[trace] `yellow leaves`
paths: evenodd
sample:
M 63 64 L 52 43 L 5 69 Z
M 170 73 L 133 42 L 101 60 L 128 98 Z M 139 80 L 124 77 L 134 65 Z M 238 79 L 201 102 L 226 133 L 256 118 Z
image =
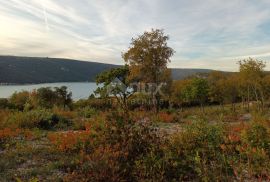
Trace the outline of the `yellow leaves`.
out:
M 127 64 L 129 65 L 130 75 L 130 79 L 138 79 L 142 82 L 149 82 L 156 83 L 160 78 L 164 77 L 163 74 L 166 75 L 167 63 L 170 62 L 170 57 L 174 54 L 174 50 L 167 46 L 167 40 L 170 38 L 164 34 L 163 30 L 156 29 L 155 31 L 153 28 L 151 32 L 146 32 L 135 39 L 132 39 L 131 46 L 128 51 L 123 54 L 122 56 Z

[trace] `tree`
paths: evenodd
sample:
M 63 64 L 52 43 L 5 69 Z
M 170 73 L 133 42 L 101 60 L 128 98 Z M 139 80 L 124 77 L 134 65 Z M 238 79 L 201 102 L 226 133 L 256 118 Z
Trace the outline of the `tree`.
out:
M 193 97 L 192 88 L 192 79 L 188 79 L 185 85 L 183 86 L 181 96 L 184 102 L 188 103 L 190 104 L 195 102 Z
M 172 96 L 171 98 L 174 105 L 180 106 L 184 104 L 184 103 L 188 103 L 192 102 L 191 89 L 191 85 L 192 79 L 185 79 L 183 80 L 178 80 L 173 82 L 172 89 Z
M 63 87 L 55 87 L 54 90 L 55 88 L 56 99 L 57 105 L 62 106 L 63 106 L 64 110 L 66 107 L 67 106 L 69 106 L 69 108 L 72 102 L 72 94 L 70 91 L 69 93 L 66 86 L 61 86 Z
M 193 77 L 195 78 L 191 78 L 183 80 L 175 81 L 173 85 L 173 99 L 178 103 L 193 103 L 200 104 L 202 111 L 204 111 L 204 105 L 208 99 L 209 93 L 209 88 L 207 80 L 203 78 Z
M 128 77 L 129 73 L 129 69 L 127 65 L 123 66 L 125 67 L 115 68 L 114 68 L 108 71 L 103 72 L 96 77 L 96 83 L 100 86 L 102 83 L 102 87 L 98 87 L 98 89 L 94 93 L 102 97 L 107 97 L 111 95 L 112 95 L 116 98 L 118 103 L 123 110 L 127 115 L 128 111 L 128 98 L 132 95 L 133 91 L 133 90 L 129 88 L 129 82 Z
M 174 53 L 173 49 L 167 45 L 167 41 L 169 40 L 169 36 L 164 34 L 163 30 L 157 29 L 153 29 L 149 32 L 144 32 L 144 34 L 139 36 L 135 39 L 133 37 L 129 50 L 122 55 L 125 61 L 129 66 L 130 73 L 129 78 L 130 80 L 137 81 L 151 85 L 149 90 L 151 95 L 154 108 L 157 113 L 158 111 L 160 95 L 157 93 L 155 93 L 156 90 L 162 82 L 167 81 L 164 75 L 167 73 L 167 65 L 171 57 Z
M 201 107 L 202 111 L 204 111 L 204 105 L 208 98 L 209 92 L 209 88 L 207 80 L 202 78 L 194 78 L 191 83 L 191 91 L 190 89 L 191 98 L 195 101 L 199 102 Z
M 261 86 L 262 85 L 261 89 L 260 89 L 262 93 L 260 94 L 263 95 L 264 99 L 267 99 L 267 101 L 269 101 L 270 95 L 270 75 L 266 75 L 263 79 L 262 82 Z
M 29 99 L 30 93 L 26 91 L 22 91 L 20 92 L 16 92 L 9 98 L 9 102 L 17 109 L 22 110 L 24 110 L 24 108 Z
M 231 103 L 232 107 L 232 110 L 235 111 L 235 103 L 237 102 L 239 95 L 239 90 L 240 92 L 239 85 L 239 78 L 238 74 L 233 74 L 228 77 L 228 78 L 221 81 L 222 86 L 223 84 L 224 97 L 224 101 Z
M 49 87 L 45 87 L 37 89 L 36 94 L 36 99 L 39 107 L 47 108 L 51 108 L 55 105 L 57 98 L 56 93 Z
M 264 62 L 250 58 L 248 59 L 239 61 L 239 67 L 240 77 L 242 81 L 243 84 L 245 85 L 247 94 L 246 93 L 247 97 L 248 106 L 249 106 L 249 102 L 254 98 L 257 102 L 261 101 L 263 107 L 264 103 L 264 98 L 262 90 L 261 92 L 262 86 L 262 80 L 264 76 L 264 70 L 265 66 L 266 66 Z
M 226 79 L 226 77 L 224 73 L 219 71 L 214 71 L 210 73 L 207 79 L 208 79 L 209 91 L 209 96 L 211 101 L 214 102 L 218 102 L 222 107 L 223 109 L 224 99 L 224 94 L 225 96 L 224 87 L 224 79 Z

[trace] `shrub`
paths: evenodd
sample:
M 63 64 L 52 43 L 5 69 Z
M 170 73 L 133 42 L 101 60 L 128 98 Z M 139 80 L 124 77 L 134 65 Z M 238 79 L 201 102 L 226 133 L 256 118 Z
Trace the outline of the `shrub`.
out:
M 47 110 L 31 110 L 33 111 L 25 112 L 15 112 L 8 120 L 8 125 L 12 126 L 13 125 L 14 125 L 20 128 L 29 128 L 52 129 L 52 128 L 57 126 L 57 125 L 62 127 L 64 124 L 64 126 L 68 126 L 71 124 L 70 121 L 58 116 L 58 115 L 52 113 Z
M 79 152 L 80 150 L 84 150 L 89 146 L 89 142 L 91 142 L 90 133 L 91 135 L 90 130 L 85 130 L 87 131 L 70 131 L 62 133 L 52 133 L 48 135 L 49 140 L 56 146 L 56 148 L 62 152 Z
M 268 179 L 270 171 L 269 172 L 270 167 L 269 148 L 269 134 L 266 129 L 262 124 L 258 123 L 242 123 L 240 124 L 235 124 L 227 128 L 227 132 L 223 139 L 225 139 L 224 144 L 221 145 L 224 155 L 230 166 L 233 171 L 233 173 L 237 179 L 248 180 L 252 181 L 261 179 Z
M 138 122 L 134 122 L 126 119 L 116 113 L 111 113 L 102 125 L 99 125 L 95 117 L 90 119 L 85 131 L 72 132 L 57 134 L 50 139 L 61 152 L 72 154 L 80 154 L 79 160 L 69 173 L 66 179 L 68 181 L 78 180 L 95 181 L 213 181 L 222 181 L 247 180 L 251 181 L 262 180 L 269 180 L 270 167 L 269 150 L 269 132 L 264 124 L 258 123 L 251 123 L 229 124 L 225 125 L 217 124 L 210 124 L 204 121 L 194 121 L 182 128 L 180 132 L 165 138 L 161 138 L 156 126 L 152 123 L 142 119 Z M 130 118 L 136 118 L 132 112 Z M 91 125 L 91 132 L 87 133 L 89 129 Z
M 112 99 L 93 98 L 91 98 L 87 100 L 80 100 L 78 101 L 74 104 L 75 108 L 81 108 L 88 107 L 93 108 L 99 110 L 111 109 L 113 107 L 112 105 L 112 101 L 113 103 Z
M 106 127 L 103 132 L 99 132 L 99 135 L 91 138 L 92 146 L 90 150 L 83 149 L 84 151 L 81 158 L 81 165 L 67 177 L 70 180 L 86 179 L 90 181 L 133 181 L 139 177 L 139 173 L 136 168 L 137 164 L 143 157 L 152 151 L 161 144 L 155 129 L 150 123 L 143 123 L 123 122 L 122 120 L 114 121 L 106 122 Z
M 23 92 L 16 92 L 11 96 L 9 100 L 10 104 L 14 106 L 17 109 L 22 111 L 23 109 L 24 111 L 24 107 L 27 102 L 28 102 L 30 95 L 30 93 L 26 91 L 21 91 Z
M 0 129 L 1 129 L 5 128 L 7 124 L 6 124 L 9 117 L 10 117 L 11 113 L 9 110 L 0 110 Z
M 267 129 L 263 124 L 259 123 L 252 123 L 251 126 L 242 132 L 242 147 L 240 151 L 240 153 L 246 164 L 244 169 L 245 169 L 249 172 L 249 176 L 255 176 L 263 178 L 268 177 L 269 179 L 270 169 L 270 134 L 267 130 Z M 241 171 L 238 173 L 242 174 L 245 172 Z
M 64 110 L 59 108 L 60 107 L 54 107 L 52 111 L 53 113 L 61 117 L 69 119 L 76 119 L 77 117 L 77 112 L 75 111 Z
M 158 122 L 160 122 L 171 123 L 176 121 L 176 117 L 172 114 L 170 114 L 165 112 L 161 112 L 159 113 L 158 114 L 156 120 Z
M 14 130 L 9 128 L 5 128 L 5 129 L 0 130 L 0 149 L 2 149 L 6 146 L 5 145 L 7 142 L 8 141 L 12 138 L 19 136 L 19 135 L 21 131 L 22 130 L 18 129 Z
M 166 180 L 170 181 L 177 180 L 192 180 L 196 179 L 211 180 L 213 179 L 218 180 L 222 180 L 222 176 L 218 175 L 224 172 L 223 170 L 228 167 L 222 156 L 222 152 L 219 146 L 223 143 L 223 128 L 218 125 L 210 125 L 205 122 L 195 122 L 185 128 L 183 132 L 173 137 L 171 141 L 167 147 L 165 152 L 166 156 L 165 161 L 165 169 L 164 173 Z
M 89 107 L 84 107 L 86 108 L 82 108 L 78 110 L 78 116 L 85 118 L 90 118 L 96 114 L 98 112 L 94 109 Z
M 9 102 L 8 99 L 2 98 L 0 98 L 0 109 L 6 109 L 11 107 Z
M 28 130 L 24 130 L 16 128 L 5 128 L 0 130 L 0 149 L 3 149 L 12 144 L 15 143 L 14 137 L 15 138 L 20 136 L 23 137 L 25 139 L 30 140 L 34 137 L 33 136 L 32 132 Z
M 252 123 L 250 127 L 246 129 L 243 133 L 244 142 L 252 147 L 263 149 L 269 152 L 269 156 L 270 154 L 270 134 L 267 130 L 267 128 L 263 125 L 259 123 Z

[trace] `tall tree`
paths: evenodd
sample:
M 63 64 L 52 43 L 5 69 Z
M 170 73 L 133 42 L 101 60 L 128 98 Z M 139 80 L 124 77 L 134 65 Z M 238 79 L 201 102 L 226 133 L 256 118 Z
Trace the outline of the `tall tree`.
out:
M 130 72 L 129 79 L 132 80 L 141 82 L 146 83 L 150 85 L 150 91 L 152 99 L 152 103 L 156 112 L 158 112 L 159 104 L 160 94 L 156 93 L 156 89 L 160 86 L 161 83 L 166 81 L 168 79 L 163 75 L 167 75 L 167 65 L 174 53 L 173 49 L 167 45 L 167 41 L 169 40 L 169 36 L 164 34 L 163 30 L 157 29 L 153 29 L 149 32 L 145 32 L 141 35 L 134 39 L 133 37 L 129 50 L 122 55 L 125 61 L 129 66 Z
M 225 101 L 229 103 L 231 103 L 232 109 L 234 112 L 235 110 L 235 104 L 237 103 L 239 95 L 240 90 L 239 79 L 239 75 L 237 74 L 233 74 L 231 75 L 225 79 L 221 80 L 221 86 L 223 86 L 223 91 L 224 95 L 223 96 Z
M 263 106 L 264 101 L 264 97 L 260 91 L 260 90 L 262 87 L 261 83 L 264 76 L 264 70 L 265 66 L 266 66 L 264 62 L 254 59 L 250 58 L 248 59 L 239 61 L 239 68 L 240 76 L 242 80 L 242 83 L 245 85 L 247 93 L 247 99 L 248 105 L 249 107 L 249 102 L 254 98 L 258 103 L 260 100 Z
M 204 113 L 204 105 L 206 102 L 208 98 L 209 92 L 209 88 L 207 80 L 202 78 L 194 78 L 191 83 L 191 97 L 194 101 L 199 102 L 202 110 Z

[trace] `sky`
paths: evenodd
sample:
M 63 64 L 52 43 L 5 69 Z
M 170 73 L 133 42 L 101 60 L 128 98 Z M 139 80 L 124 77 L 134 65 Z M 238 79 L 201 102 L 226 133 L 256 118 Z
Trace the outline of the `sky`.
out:
M 167 44 L 176 51 L 168 67 L 187 68 L 205 68 L 228 71 L 237 71 L 238 66 L 236 61 L 250 57 L 259 59 L 268 63 L 270 59 L 270 0 L 144 0 L 1 0 L 0 5 L 0 55 L 32 56 L 66 58 L 115 64 L 124 64 L 121 53 L 127 51 L 132 37 L 136 38 L 140 34 L 153 28 L 163 29 L 171 37 Z M 267 64 L 267 69 L 270 70 L 270 64 Z

